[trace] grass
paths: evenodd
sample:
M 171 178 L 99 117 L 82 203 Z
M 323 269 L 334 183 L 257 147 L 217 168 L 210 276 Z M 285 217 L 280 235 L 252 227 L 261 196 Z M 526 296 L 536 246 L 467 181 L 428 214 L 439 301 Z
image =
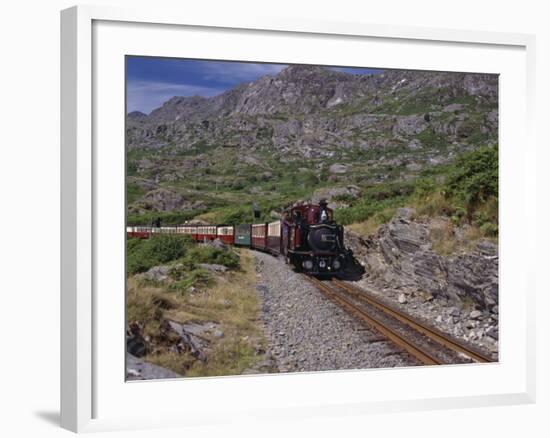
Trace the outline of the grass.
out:
M 457 212 L 457 208 L 452 201 L 443 195 L 441 191 L 435 190 L 433 192 L 421 197 L 416 198 L 413 204 L 418 214 L 431 217 L 440 216 L 452 216 Z
M 335 215 L 337 219 L 351 230 L 363 235 L 370 235 L 376 233 L 380 225 L 390 220 L 396 208 L 407 206 L 415 208 L 417 215 L 432 218 L 443 218 L 444 225 L 431 230 L 431 237 L 434 250 L 440 255 L 448 255 L 472 244 L 482 238 L 494 241 L 498 238 L 498 149 L 493 146 L 487 146 L 459 156 L 453 164 L 440 166 L 424 172 L 415 180 L 404 183 L 377 184 L 365 189 L 362 198 L 357 201 L 352 201 L 352 206 L 337 210 Z M 454 226 L 466 227 L 466 237 L 469 242 L 459 241 L 454 234 Z
M 139 186 L 137 184 L 127 183 L 126 189 L 127 191 L 127 203 L 130 204 L 136 201 L 142 197 L 145 194 L 145 190 L 143 189 Z
M 447 256 L 453 254 L 458 250 L 460 243 L 456 236 L 453 224 L 449 221 L 438 221 L 430 227 L 429 235 L 432 245 L 433 250 L 438 254 L 442 256 Z
M 417 135 L 417 139 L 421 142 L 423 146 L 430 148 L 440 148 L 446 144 L 446 140 L 445 137 L 436 133 L 430 128 L 427 128 Z
M 256 286 L 255 260 L 253 254 L 244 248 L 239 253 L 239 268 L 217 277 L 214 282 L 203 288 L 202 292 L 193 294 L 176 294 L 166 285 L 151 286 L 142 284 L 133 277 L 128 278 L 127 311 L 127 321 L 140 321 L 144 327 L 144 334 L 154 340 L 159 340 L 160 346 L 146 356 L 145 360 L 172 370 L 187 377 L 206 376 L 233 375 L 240 374 L 256 362 L 263 359 L 263 353 L 259 352 L 258 346 L 264 347 L 264 339 L 259 323 L 259 300 L 255 290 Z M 182 323 L 211 321 L 217 323 L 223 334 L 223 338 L 211 338 L 206 362 L 197 361 L 188 354 L 171 352 L 169 348 L 160 342 L 162 320 L 166 319 Z
M 384 183 L 367 187 L 363 192 L 362 198 L 349 207 L 345 208 L 337 209 L 335 213 L 335 219 L 340 223 L 344 225 L 367 221 L 376 215 L 378 223 L 382 223 L 392 218 L 388 215 L 396 208 L 405 205 L 414 190 L 414 185 L 410 183 L 398 183 L 382 184 Z
M 349 225 L 346 228 L 360 235 L 365 236 L 375 235 L 378 231 L 381 225 L 389 221 L 393 216 L 395 212 L 395 208 L 387 208 L 383 210 L 374 214 L 366 220 L 361 222 L 356 222 Z

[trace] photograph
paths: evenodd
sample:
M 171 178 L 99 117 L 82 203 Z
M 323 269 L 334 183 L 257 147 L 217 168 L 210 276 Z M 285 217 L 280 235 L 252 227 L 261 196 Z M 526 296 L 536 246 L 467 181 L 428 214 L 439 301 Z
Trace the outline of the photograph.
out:
M 125 55 L 125 260 L 126 272 L 125 309 L 126 381 L 140 380 L 397 368 L 440 365 L 472 366 L 499 361 L 499 74 L 413 70 L 376 67 L 264 63 L 238 60 L 211 60 Z

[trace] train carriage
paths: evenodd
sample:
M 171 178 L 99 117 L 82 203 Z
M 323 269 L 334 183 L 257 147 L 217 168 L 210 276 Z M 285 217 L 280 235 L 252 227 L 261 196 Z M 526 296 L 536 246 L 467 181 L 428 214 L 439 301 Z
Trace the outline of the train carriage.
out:
M 281 221 L 278 221 L 267 224 L 267 238 L 266 242 L 267 250 L 272 253 L 278 255 L 281 251 Z
M 260 224 L 251 224 L 251 247 L 262 250 L 266 250 L 267 246 L 267 223 Z
M 215 240 L 217 237 L 217 228 L 214 224 L 214 226 L 209 226 L 211 225 L 205 226 L 201 225 L 197 227 L 196 240 L 200 242 L 203 242 Z
M 237 246 L 247 246 L 247 247 L 251 245 L 251 224 L 241 224 L 235 226 L 234 237 L 234 244 Z
M 232 226 L 218 226 L 217 229 L 217 238 L 226 244 L 233 245 L 235 241 L 234 238 L 234 227 Z
M 182 225 L 177 227 L 177 232 L 178 234 L 182 234 L 190 236 L 192 239 L 196 240 L 197 238 L 197 227 L 193 225 Z
M 151 236 L 152 228 L 153 227 L 141 226 L 128 226 L 127 228 L 126 226 L 127 236 L 130 238 L 134 238 L 147 239 Z

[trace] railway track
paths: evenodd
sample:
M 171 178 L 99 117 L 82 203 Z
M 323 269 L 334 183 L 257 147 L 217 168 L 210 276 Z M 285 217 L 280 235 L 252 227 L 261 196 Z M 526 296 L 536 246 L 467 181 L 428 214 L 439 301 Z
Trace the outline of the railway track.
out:
M 337 279 L 322 281 L 314 277 L 307 277 L 309 281 L 327 297 L 341 306 L 376 330 L 389 340 L 418 360 L 421 364 L 432 365 L 471 362 L 483 363 L 493 361 L 490 357 L 470 346 L 384 303 L 364 290 L 346 282 Z

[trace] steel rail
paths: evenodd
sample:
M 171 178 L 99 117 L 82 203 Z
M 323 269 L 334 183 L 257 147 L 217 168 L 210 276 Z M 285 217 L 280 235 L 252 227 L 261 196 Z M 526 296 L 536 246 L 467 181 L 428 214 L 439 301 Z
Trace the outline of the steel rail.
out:
M 339 287 L 344 289 L 360 300 L 386 313 L 415 330 L 423 334 L 435 342 L 446 347 L 453 351 L 462 353 L 469 357 L 476 362 L 483 363 L 492 362 L 491 358 L 481 352 L 477 351 L 470 347 L 438 330 L 412 318 L 408 315 L 384 303 L 378 299 L 373 297 L 364 290 L 337 279 L 331 281 Z
M 431 354 L 424 351 L 406 339 L 394 329 L 388 327 L 377 318 L 369 314 L 348 299 L 337 293 L 321 281 L 313 277 L 306 277 L 309 281 L 328 297 L 350 311 L 361 319 L 365 321 L 372 327 L 388 339 L 406 351 L 422 363 L 426 365 L 439 365 L 444 363 L 440 360 Z

